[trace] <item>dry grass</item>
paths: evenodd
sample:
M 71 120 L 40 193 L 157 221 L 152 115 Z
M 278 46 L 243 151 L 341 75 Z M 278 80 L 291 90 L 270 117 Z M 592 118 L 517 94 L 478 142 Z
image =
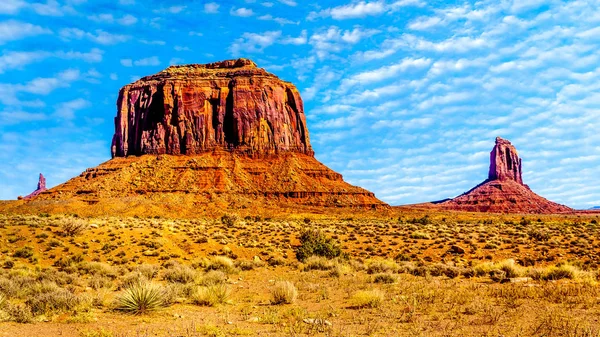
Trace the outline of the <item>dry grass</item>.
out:
M 418 215 L 379 219 L 313 219 L 308 223 L 301 219 L 273 220 L 235 218 L 234 226 L 226 227 L 221 220 L 201 219 L 194 220 L 118 218 L 80 219 L 87 224 L 97 224 L 73 236 L 64 236 L 61 216 L 0 216 L 0 235 L 4 240 L 0 253 L 0 321 L 34 324 L 6 326 L 13 335 L 36 335 L 35 329 L 61 329 L 65 336 L 80 336 L 70 323 L 84 324 L 89 334 L 106 329 L 105 322 L 120 321 L 108 332 L 115 336 L 136 335 L 132 327 L 144 322 L 150 335 L 165 336 L 228 335 L 323 336 L 472 336 L 493 335 L 598 336 L 600 325 L 595 318 L 600 289 L 597 284 L 598 268 L 595 250 L 600 234 L 592 218 L 548 217 L 522 224 L 520 217 L 494 216 L 485 218 L 433 214 L 424 220 Z M 318 226 L 327 237 L 334 238 L 349 255 L 349 260 L 309 257 L 302 263 L 295 258 L 294 247 L 298 245 L 298 235 L 306 226 Z M 151 282 L 161 289 L 162 305 L 155 307 L 157 314 L 144 309 L 140 318 L 114 312 L 114 303 L 136 284 Z M 412 237 L 416 231 L 430 238 Z

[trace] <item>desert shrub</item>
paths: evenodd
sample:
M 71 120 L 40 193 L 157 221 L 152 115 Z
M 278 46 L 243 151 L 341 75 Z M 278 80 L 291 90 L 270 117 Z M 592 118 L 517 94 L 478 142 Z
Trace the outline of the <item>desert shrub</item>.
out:
M 9 316 L 11 320 L 20 323 L 33 323 L 33 315 L 30 308 L 25 304 L 21 303 L 17 304 L 10 304 L 10 303 L 6 305 L 5 311 Z
M 193 292 L 192 296 L 192 302 L 197 305 L 206 306 L 215 306 L 219 304 L 224 304 L 229 303 L 230 294 L 230 290 L 226 285 L 222 284 L 218 284 L 210 286 L 204 287 L 199 287 Z
M 385 273 L 382 273 L 374 275 L 373 280 L 374 283 L 378 283 L 391 284 L 395 283 L 397 280 L 396 276 L 391 274 Z
M 264 266 L 264 262 L 260 261 L 261 260 L 255 261 L 243 260 L 240 260 L 236 261 L 235 266 L 241 270 L 245 271 L 252 270 L 258 267 Z
M 120 282 L 118 285 L 118 289 L 124 289 L 129 288 L 139 283 L 146 283 L 149 281 L 142 273 L 136 272 L 132 272 L 127 274 L 120 278 Z
M 309 257 L 314 255 L 329 258 L 344 256 L 339 244 L 331 238 L 325 236 L 325 234 L 318 230 L 306 230 L 300 234 L 300 246 L 296 248 L 296 256 L 299 261 L 304 261 Z
M 197 263 L 198 267 L 202 267 L 206 270 L 220 270 L 228 274 L 234 273 L 238 272 L 232 259 L 228 257 L 224 256 L 214 256 L 209 259 L 204 259 Z
M 157 276 L 159 271 L 159 267 L 155 265 L 147 264 L 142 264 L 137 266 L 132 270 L 144 276 L 146 279 L 151 280 Z
M 75 236 L 83 232 L 88 226 L 87 222 L 83 220 L 74 218 L 73 219 L 67 218 L 66 218 L 61 221 L 61 226 L 62 234 L 65 236 Z
M 324 257 L 318 256 L 314 256 L 314 255 L 305 259 L 304 264 L 305 264 L 304 269 L 305 271 L 314 270 L 320 270 L 324 271 L 331 270 L 335 268 L 335 263 L 331 260 Z
M 0 293 L 0 309 L 3 308 L 4 305 L 6 301 L 6 295 L 5 295 L 2 293 Z
M 384 295 L 383 291 L 376 289 L 372 290 L 363 290 L 355 292 L 350 299 L 350 304 L 351 302 L 352 307 L 359 308 L 375 308 L 381 305 L 384 299 Z
M 112 279 L 116 278 L 116 273 L 113 267 L 107 264 L 98 262 L 82 262 L 78 264 L 78 269 L 81 274 L 88 274 L 96 276 L 101 276 L 108 277 Z
M 229 227 L 233 226 L 239 221 L 239 217 L 236 215 L 223 215 L 221 218 L 221 222 L 225 225 Z
M 567 263 L 565 263 L 555 266 L 551 266 L 544 269 L 536 269 L 529 271 L 528 276 L 536 280 L 558 280 L 562 279 L 581 280 L 595 281 L 596 277 L 593 272 L 586 272 L 575 266 Z
M 223 283 L 227 280 L 227 275 L 223 272 L 219 270 L 211 270 L 202 276 L 199 283 L 204 286 L 210 286 Z
M 196 271 L 188 266 L 176 264 L 165 270 L 163 275 L 164 279 L 170 282 L 175 283 L 180 283 L 185 284 L 194 282 L 196 279 Z
M 271 303 L 276 305 L 281 304 L 291 304 L 295 302 L 298 296 L 298 292 L 296 288 L 292 282 L 288 281 L 277 281 L 271 291 Z
M 430 236 L 428 234 L 421 232 L 416 231 L 412 233 L 411 233 L 410 237 L 413 239 L 422 239 L 426 240 L 430 239 Z
M 398 272 L 399 268 L 398 264 L 392 260 L 370 260 L 366 262 L 367 268 L 367 274 L 374 274 L 390 272 Z
M 72 310 L 82 301 L 76 295 L 65 289 L 57 288 L 51 291 L 39 293 L 28 299 L 26 303 L 34 315 L 38 315 L 61 312 Z
M 144 314 L 158 309 L 164 306 L 164 297 L 162 289 L 158 286 L 150 283 L 144 283 L 140 282 L 125 289 L 123 293 L 117 298 L 117 310 L 137 315 Z
M 16 250 L 13 255 L 13 257 L 18 258 L 23 258 L 27 259 L 32 257 L 34 254 L 33 248 L 28 246 L 25 246 L 21 248 Z
M 109 289 L 111 288 L 113 284 L 111 279 L 107 277 L 96 275 L 95 275 L 88 280 L 88 286 L 93 289 L 96 290 L 104 288 Z

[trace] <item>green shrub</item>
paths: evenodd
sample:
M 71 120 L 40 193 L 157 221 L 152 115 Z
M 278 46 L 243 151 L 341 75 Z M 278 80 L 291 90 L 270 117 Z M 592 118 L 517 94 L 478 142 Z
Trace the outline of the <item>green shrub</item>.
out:
M 118 303 L 117 310 L 137 315 L 144 314 L 164 306 L 164 297 L 162 289 L 159 287 L 150 283 L 142 283 L 140 282 L 129 287 L 118 297 L 117 301 Z
M 333 258 L 343 256 L 343 254 L 339 244 L 334 240 L 325 236 L 320 230 L 305 230 L 300 237 L 300 246 L 296 250 L 296 256 L 300 261 L 304 261 L 309 257 L 314 255 L 329 258 Z
M 26 246 L 16 250 L 13 255 L 13 257 L 18 258 L 26 258 L 24 259 L 30 258 L 33 256 L 34 252 L 33 253 L 33 248 L 28 246 Z
M 277 281 L 271 291 L 271 303 L 276 305 L 279 304 L 291 304 L 295 302 L 298 296 L 298 292 L 296 288 L 292 282 L 288 281 Z

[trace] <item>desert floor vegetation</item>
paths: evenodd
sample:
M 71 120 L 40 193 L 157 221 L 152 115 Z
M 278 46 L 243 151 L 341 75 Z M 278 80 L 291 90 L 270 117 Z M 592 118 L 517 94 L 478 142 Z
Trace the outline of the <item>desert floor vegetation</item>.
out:
M 0 216 L 0 336 L 238 336 L 243 335 L 284 336 L 600 336 L 600 323 L 596 320 L 600 286 L 598 282 L 597 217 L 557 216 L 550 217 L 488 216 L 461 214 L 423 214 L 415 213 L 385 219 L 319 218 L 280 219 L 244 218 L 230 215 L 220 219 L 106 218 L 82 218 L 71 215 Z

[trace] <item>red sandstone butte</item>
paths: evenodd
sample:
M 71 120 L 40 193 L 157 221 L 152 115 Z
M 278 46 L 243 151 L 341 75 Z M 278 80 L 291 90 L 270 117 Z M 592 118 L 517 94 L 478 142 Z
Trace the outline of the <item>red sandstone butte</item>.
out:
M 30 194 L 26 196 L 20 199 L 27 200 L 31 199 L 37 196 L 41 193 L 47 190 L 46 185 L 46 180 L 42 173 L 40 173 L 39 176 L 38 184 L 37 185 L 37 189 Z
M 200 65 L 172 66 L 154 75 L 145 77 L 120 89 L 115 120 L 115 133 L 112 144 L 112 157 L 149 154 L 179 154 L 192 155 L 220 149 L 256 156 L 270 155 L 288 151 L 312 155 L 302 100 L 298 91 L 293 84 L 283 81 L 259 67 L 249 59 L 238 59 Z
M 267 205 L 274 208 L 285 207 L 292 209 L 299 206 L 377 208 L 389 206 L 379 200 L 369 191 L 346 183 L 341 176 L 315 159 L 310 142 L 302 100 L 295 86 L 258 67 L 251 60 L 239 59 L 206 64 L 172 66 L 154 75 L 145 77 L 122 88 L 119 93 L 112 146 L 112 159 L 95 167 L 39 196 L 40 201 L 55 200 L 60 207 L 68 207 L 70 201 L 75 205 L 87 204 L 103 212 L 136 209 L 180 209 L 192 212 L 213 208 L 220 212 L 227 208 L 257 209 Z
M 510 141 L 497 137 L 495 146 L 490 154 L 490 165 L 488 179 L 469 191 L 455 198 L 439 203 L 438 206 L 444 209 L 476 212 L 546 214 L 573 212 L 571 208 L 550 201 L 534 193 L 522 180 L 522 161 L 515 148 Z

